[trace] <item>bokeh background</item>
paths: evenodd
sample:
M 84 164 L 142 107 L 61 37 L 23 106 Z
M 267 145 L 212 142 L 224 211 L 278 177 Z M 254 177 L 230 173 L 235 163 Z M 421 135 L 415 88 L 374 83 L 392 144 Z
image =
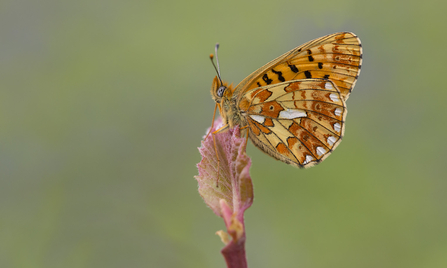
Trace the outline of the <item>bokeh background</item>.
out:
M 223 79 L 236 83 L 265 63 L 308 40 L 339 31 L 352 31 L 362 39 L 364 59 L 360 78 L 349 100 L 345 139 L 333 154 L 321 164 L 308 170 L 299 170 L 272 159 L 250 144 L 247 152 L 253 161 L 251 172 L 255 189 L 254 205 L 246 212 L 247 254 L 250 267 L 391 267 L 447 267 L 447 167 L 446 64 L 446 1 L 360 1 L 356 0 L 276 1 L 17 1 L 5 0 L 0 5 L 0 267 L 226 267 L 219 250 L 224 246 L 215 232 L 224 228 L 223 221 L 207 208 L 197 192 L 196 165 L 201 159 L 197 149 L 206 129 L 210 126 L 214 106 L 209 91 L 215 73 L 208 58 L 217 41 L 222 45 L 219 54 Z

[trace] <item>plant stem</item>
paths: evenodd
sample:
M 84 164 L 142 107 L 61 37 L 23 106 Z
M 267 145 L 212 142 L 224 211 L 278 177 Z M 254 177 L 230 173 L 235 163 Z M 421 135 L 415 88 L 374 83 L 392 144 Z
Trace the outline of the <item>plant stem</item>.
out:
M 227 246 L 223 248 L 221 252 L 225 259 L 228 268 L 248 268 L 247 263 L 245 251 L 245 233 L 237 242 L 231 241 Z

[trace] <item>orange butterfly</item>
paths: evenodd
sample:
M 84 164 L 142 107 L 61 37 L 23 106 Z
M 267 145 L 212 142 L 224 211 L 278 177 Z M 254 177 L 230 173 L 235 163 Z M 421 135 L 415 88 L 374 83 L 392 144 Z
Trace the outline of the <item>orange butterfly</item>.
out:
M 340 143 L 344 132 L 347 111 L 345 103 L 356 82 L 361 69 L 362 57 L 362 49 L 360 40 L 355 34 L 348 32 L 340 32 L 316 39 L 297 47 L 268 63 L 251 74 L 234 88 L 221 80 L 220 71 L 216 70 L 219 75 L 214 78 L 211 90 L 212 96 L 216 103 L 214 114 L 217 106 L 223 119 L 224 126 L 212 133 L 213 135 L 238 125 L 245 130 L 254 144 L 263 151 L 273 157 L 288 164 L 299 167 L 310 167 L 324 160 Z

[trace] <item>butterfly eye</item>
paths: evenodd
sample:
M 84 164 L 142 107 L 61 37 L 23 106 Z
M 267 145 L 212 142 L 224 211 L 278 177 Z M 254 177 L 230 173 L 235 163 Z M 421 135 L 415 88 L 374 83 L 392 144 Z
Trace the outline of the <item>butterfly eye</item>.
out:
M 226 89 L 226 87 L 224 86 L 222 86 L 218 88 L 217 93 L 218 97 L 222 97 L 224 92 Z

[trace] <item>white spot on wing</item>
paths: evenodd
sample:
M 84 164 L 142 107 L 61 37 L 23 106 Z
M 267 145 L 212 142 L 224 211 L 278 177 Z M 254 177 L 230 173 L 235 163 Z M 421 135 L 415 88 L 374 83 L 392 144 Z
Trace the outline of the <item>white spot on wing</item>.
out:
M 322 147 L 317 147 L 316 150 L 317 154 L 320 156 L 324 155 L 326 152 L 326 150 Z
M 336 141 L 336 138 L 332 136 L 329 136 L 327 139 L 328 144 L 332 146 L 333 146 Z
M 338 123 L 334 123 L 334 125 L 333 126 L 335 131 L 340 132 L 341 128 L 341 125 Z
M 342 112 L 341 108 L 336 108 L 334 113 L 336 116 L 340 116 L 342 113 Z
M 307 117 L 307 113 L 303 110 L 293 109 L 288 109 L 281 111 L 279 114 L 279 118 L 288 119 L 292 119 L 302 117 Z
M 334 102 L 339 102 L 339 99 L 337 94 L 333 93 L 331 93 L 329 97 L 330 97 L 330 99 Z
M 306 155 L 305 162 L 304 160 L 303 165 L 306 165 L 307 164 L 314 159 L 312 156 L 308 155 Z
M 325 88 L 328 89 L 333 89 L 333 87 L 331 83 L 327 82 L 325 84 Z
M 263 124 L 265 120 L 265 117 L 258 115 L 250 115 L 251 118 L 257 122 Z

